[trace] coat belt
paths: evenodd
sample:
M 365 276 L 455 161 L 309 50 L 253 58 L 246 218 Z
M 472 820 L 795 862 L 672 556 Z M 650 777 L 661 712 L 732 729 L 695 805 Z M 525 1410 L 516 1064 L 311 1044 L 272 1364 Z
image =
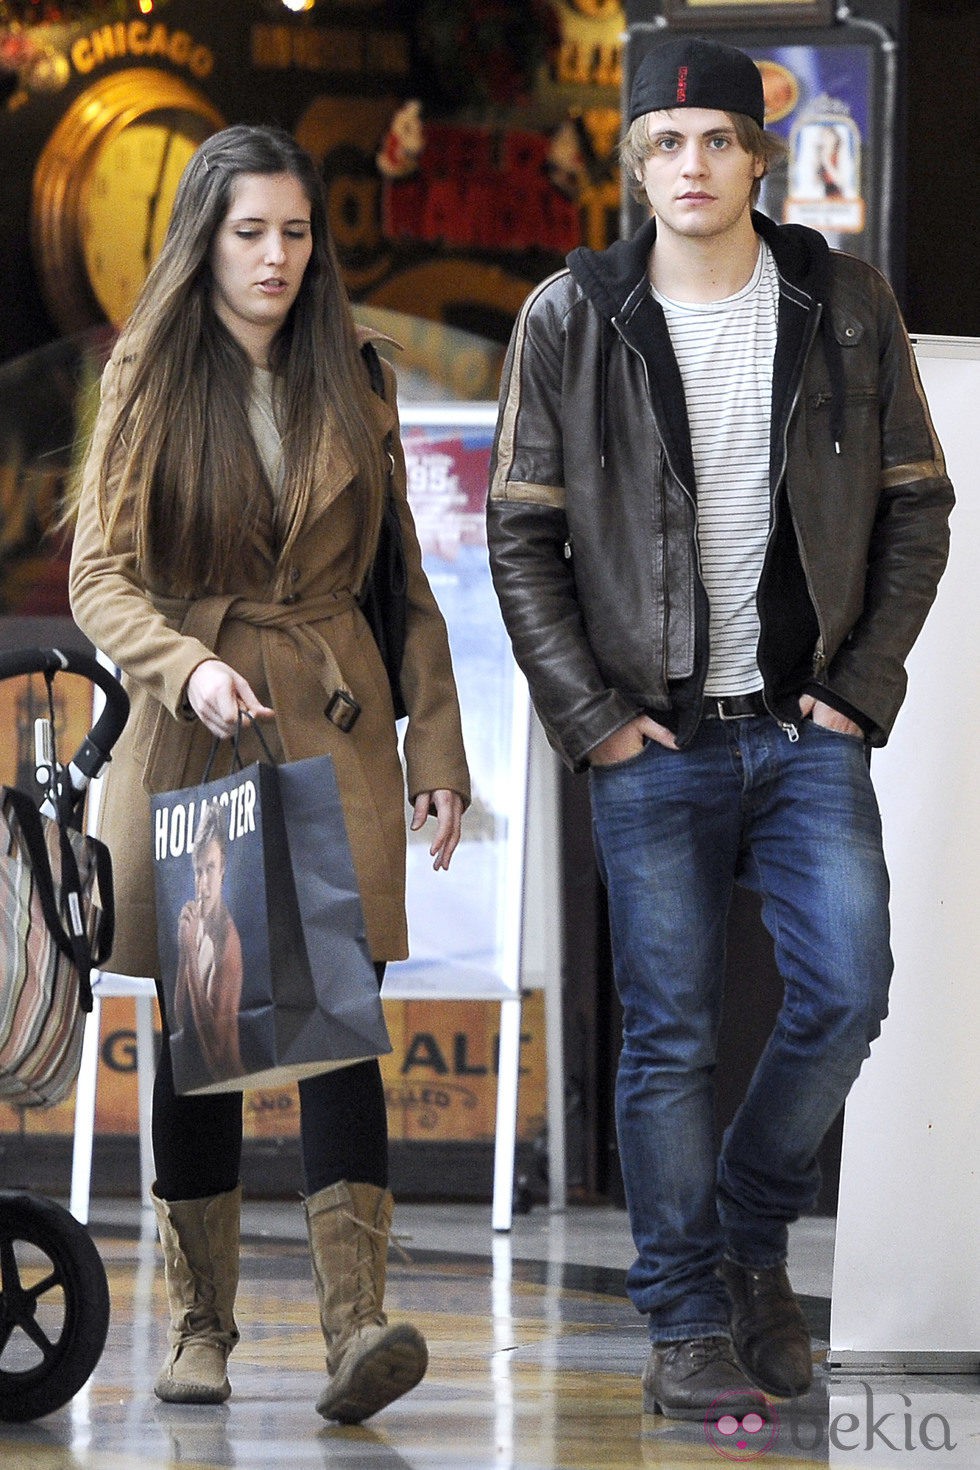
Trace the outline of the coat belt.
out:
M 154 607 L 174 626 L 212 650 L 217 648 L 221 628 L 227 620 L 241 621 L 255 627 L 281 631 L 290 637 L 303 664 L 315 668 L 328 701 L 339 691 L 349 699 L 351 695 L 330 643 L 312 626 L 348 612 L 358 605 L 352 592 L 345 590 L 284 603 L 253 600 L 232 594 L 193 599 L 153 597 Z M 179 788 L 184 780 L 197 720 L 175 720 L 162 704 L 158 711 L 151 736 L 144 776 L 145 789 L 154 792 Z M 278 708 L 280 702 L 276 670 L 264 669 L 273 706 Z M 290 733 L 280 725 L 279 732 L 288 760 L 294 758 L 287 745 Z

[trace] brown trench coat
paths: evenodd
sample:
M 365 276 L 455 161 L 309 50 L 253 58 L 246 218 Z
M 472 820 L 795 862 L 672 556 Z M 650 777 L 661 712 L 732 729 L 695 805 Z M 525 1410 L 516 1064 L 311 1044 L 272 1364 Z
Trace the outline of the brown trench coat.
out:
M 375 960 L 396 960 L 408 954 L 405 903 L 405 778 L 410 798 L 425 790 L 454 789 L 469 802 L 469 781 L 445 623 L 428 586 L 406 494 L 405 463 L 398 438 L 392 371 L 385 365 L 387 402 L 377 401 L 379 436 L 394 428 L 394 487 L 408 559 L 408 619 L 402 685 L 409 718 L 404 744 L 406 771 L 401 770 L 387 678 L 373 638 L 352 596 L 355 508 L 350 465 L 328 433 L 303 526 L 265 585 L 243 584 L 237 598 L 207 598 L 180 605 L 147 592 L 130 547 L 106 549 L 96 497 L 98 467 L 111 414 L 128 367 L 116 350 L 103 375 L 101 406 L 85 468 L 70 570 L 70 604 L 77 624 L 122 670 L 133 708 L 106 775 L 98 832 L 111 851 L 116 889 L 117 931 L 111 963 L 120 973 L 158 975 L 149 794 L 199 783 L 212 739 L 184 702 L 188 677 L 203 660 L 217 656 L 246 677 L 259 699 L 277 712 L 264 729 L 276 759 L 294 760 L 329 753 L 334 761 L 365 914 L 369 947 Z M 363 709 L 351 731 L 345 733 L 325 717 L 324 708 L 339 679 Z M 241 754 L 246 762 L 259 757 L 256 741 L 246 732 Z M 230 763 L 230 754 L 213 772 L 222 775 Z

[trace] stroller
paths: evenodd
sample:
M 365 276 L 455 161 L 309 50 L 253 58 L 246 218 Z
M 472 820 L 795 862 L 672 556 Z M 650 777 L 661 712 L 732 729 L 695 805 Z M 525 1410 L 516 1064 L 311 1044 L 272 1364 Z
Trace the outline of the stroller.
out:
M 115 676 L 92 656 L 75 651 L 36 649 L 0 655 L 0 681 L 24 674 L 43 674 L 47 685 L 49 718 L 35 721 L 35 773 L 40 793 L 32 798 L 14 788 L 1 788 L 2 830 L 3 900 L 0 979 L 0 1096 L 19 1107 L 50 1105 L 68 1093 L 77 1076 L 85 1011 L 92 1007 L 89 967 L 103 963 L 111 946 L 113 918 L 111 868 L 103 845 L 81 836 L 81 814 L 88 782 L 103 768 L 128 716 L 129 699 Z M 64 1405 L 86 1382 L 102 1356 L 111 1309 L 105 1268 L 88 1231 L 56 1202 L 25 1190 L 0 1189 L 0 1422 L 36 1419 Z M 59 671 L 83 675 L 101 690 L 106 699 L 101 713 L 66 769 L 59 765 L 54 747 L 53 679 Z M 46 984 L 36 978 L 43 960 Z

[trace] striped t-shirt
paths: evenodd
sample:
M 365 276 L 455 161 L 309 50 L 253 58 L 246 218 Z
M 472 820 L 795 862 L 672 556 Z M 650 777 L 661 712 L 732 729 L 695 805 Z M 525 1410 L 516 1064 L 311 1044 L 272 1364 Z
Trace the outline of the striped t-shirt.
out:
M 698 495 L 698 542 L 702 574 L 710 606 L 709 665 L 704 692 L 715 697 L 747 693 L 763 687 L 757 660 L 759 625 L 756 598 L 770 524 L 769 451 L 773 359 L 776 345 L 778 277 L 770 249 L 760 240 L 759 258 L 751 280 L 736 295 L 708 303 L 675 302 L 653 291 L 664 310 L 685 393 Z

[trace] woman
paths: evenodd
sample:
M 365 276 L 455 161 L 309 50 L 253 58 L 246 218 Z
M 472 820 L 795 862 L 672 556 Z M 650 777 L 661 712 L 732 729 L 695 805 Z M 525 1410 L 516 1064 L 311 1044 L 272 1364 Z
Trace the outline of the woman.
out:
M 333 756 L 364 907 L 369 946 L 378 969 L 406 954 L 404 784 L 385 669 L 356 599 L 374 555 L 389 466 L 385 437 L 393 430 L 394 490 L 409 562 L 407 631 L 401 685 L 410 716 L 404 746 L 414 831 L 435 815 L 431 852 L 436 870 L 449 867 L 470 792 L 445 626 L 426 581 L 407 500 L 391 370 L 385 367 L 385 400 L 373 392 L 328 232 L 322 187 L 312 162 L 286 133 L 265 127 L 234 126 L 210 138 L 191 159 L 180 182 L 164 246 L 104 372 L 101 405 L 79 489 L 69 594 L 77 623 L 123 670 L 133 710 L 107 776 L 99 827 L 115 858 L 118 922 L 114 967 L 127 973 L 158 974 L 149 821 L 149 794 L 200 782 L 211 742 L 233 734 L 242 711 L 263 722 L 276 760 Z M 388 1326 L 382 1305 L 392 1200 L 387 1188 L 387 1127 L 380 1069 L 373 1060 L 299 1082 L 306 1217 L 330 1377 L 316 1407 L 327 1418 L 357 1423 L 416 1384 L 426 1370 L 427 1346 L 414 1326 Z M 170 1352 L 154 1392 L 171 1403 L 216 1403 L 228 1397 L 227 1358 L 238 1338 L 233 1308 L 238 1276 L 242 1095 L 176 1097 L 165 1024 L 154 1094 L 155 1204 L 164 1256 L 171 1317 Z M 246 721 L 242 759 L 261 756 Z

